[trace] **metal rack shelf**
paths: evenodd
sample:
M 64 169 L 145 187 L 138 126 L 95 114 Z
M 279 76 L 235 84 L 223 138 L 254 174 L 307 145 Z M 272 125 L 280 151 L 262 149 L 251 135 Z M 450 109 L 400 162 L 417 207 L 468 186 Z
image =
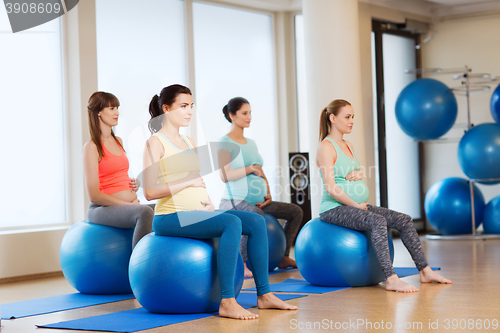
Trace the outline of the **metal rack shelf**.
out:
M 466 64 L 462 69 L 454 68 L 445 69 L 437 68 L 421 68 L 405 70 L 405 73 L 418 74 L 458 74 L 453 76 L 453 80 L 462 80 L 462 86 L 450 89 L 456 94 L 463 95 L 466 97 L 467 115 L 467 122 L 464 127 L 466 132 L 473 126 L 471 122 L 470 100 L 470 96 L 473 95 L 486 92 L 491 90 L 489 84 L 493 84 L 500 81 L 500 76 L 492 76 L 488 73 L 472 73 L 472 71 Z M 493 179 L 469 179 L 469 184 L 471 200 L 471 210 L 472 230 L 472 234 L 454 235 L 447 236 L 438 234 L 431 234 L 424 236 L 429 240 L 475 240 L 500 239 L 500 234 L 480 234 L 476 233 L 476 228 L 474 200 L 474 182 L 500 181 L 500 177 Z M 455 142 L 460 141 L 460 138 L 442 138 L 444 139 L 422 140 L 424 142 L 434 142 L 438 143 Z

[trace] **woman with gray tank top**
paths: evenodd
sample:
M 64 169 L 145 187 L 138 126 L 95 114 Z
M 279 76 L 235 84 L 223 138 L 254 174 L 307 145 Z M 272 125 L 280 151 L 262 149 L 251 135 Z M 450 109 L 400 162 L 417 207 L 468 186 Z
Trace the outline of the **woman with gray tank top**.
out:
M 444 283 L 453 283 L 448 279 L 444 278 L 429 267 L 411 217 L 405 214 L 382 207 L 368 205 L 368 188 L 362 180 L 363 174 L 351 144 L 343 139 L 344 134 L 351 133 L 354 122 L 354 109 L 348 101 L 338 99 L 331 102 L 327 107 L 322 110 L 320 120 L 320 138 L 321 142 L 317 154 L 317 164 L 320 168 L 322 180 L 324 185 L 322 201 L 320 207 L 320 217 L 322 221 L 355 230 L 370 231 L 372 243 L 383 272 L 386 277 L 386 289 L 391 291 L 406 292 L 415 292 L 419 289 L 399 279 L 392 266 L 388 245 L 387 232 L 388 227 L 398 229 L 403 243 L 410 253 L 420 273 L 420 282 L 425 283 L 435 282 Z

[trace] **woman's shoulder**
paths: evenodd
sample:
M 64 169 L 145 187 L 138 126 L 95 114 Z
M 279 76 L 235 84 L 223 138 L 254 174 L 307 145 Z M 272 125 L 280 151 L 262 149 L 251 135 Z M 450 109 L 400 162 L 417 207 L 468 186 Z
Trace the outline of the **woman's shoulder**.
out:
M 253 146 L 257 147 L 257 143 L 255 142 L 256 141 L 248 137 L 245 137 L 245 138 L 247 142 L 247 144 L 249 144 Z
M 324 154 L 326 153 L 331 154 L 336 156 L 337 152 L 336 153 L 336 149 L 332 141 L 331 141 L 326 138 L 320 142 L 320 143 L 318 147 L 318 154 Z
M 97 147 L 95 143 L 92 139 L 90 139 L 84 144 L 83 149 L 83 151 L 86 152 L 96 151 L 97 153 Z
M 320 143 L 319 147 L 325 149 L 331 149 L 335 151 L 335 142 L 327 137 L 320 142 Z
M 161 144 L 161 143 L 159 135 L 156 134 L 158 133 L 155 133 L 149 137 L 146 141 L 146 144 L 151 147 L 156 146 L 162 145 Z

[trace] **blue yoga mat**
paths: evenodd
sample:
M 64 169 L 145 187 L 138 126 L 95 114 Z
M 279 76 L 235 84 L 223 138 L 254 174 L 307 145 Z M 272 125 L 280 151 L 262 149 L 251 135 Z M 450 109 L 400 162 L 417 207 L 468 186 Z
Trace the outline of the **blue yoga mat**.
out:
M 153 314 L 142 308 L 135 309 L 85 318 L 45 325 L 37 325 L 37 327 L 44 328 L 72 329 L 77 330 L 120 332 L 133 332 L 174 324 L 207 317 L 215 315 L 217 313 L 187 314 L 180 314 L 176 315 L 164 314 Z M 237 299 L 238 303 L 245 308 L 255 307 L 257 304 L 257 298 L 255 293 L 241 293 Z M 276 296 L 283 300 L 287 300 L 306 296 L 308 295 L 291 295 L 281 294 Z
M 270 272 L 269 271 L 269 275 L 273 275 L 282 273 L 289 272 L 297 271 L 299 269 L 297 268 L 276 268 L 276 269 Z M 245 277 L 245 279 L 253 279 L 253 277 Z
M 308 293 L 324 293 L 348 288 L 350 287 L 330 287 L 316 286 L 312 285 L 308 282 L 302 279 L 288 279 L 280 283 L 270 285 L 272 292 L 285 292 Z M 419 273 L 418 269 L 414 267 L 397 267 L 393 269 L 395 269 L 396 273 L 399 277 L 403 277 L 413 275 Z M 254 291 L 257 289 L 256 288 L 249 288 L 243 290 L 247 291 Z M 432 270 L 439 270 L 439 267 L 431 267 Z
M 73 294 L 69 294 L 51 297 L 4 304 L 0 305 L 1 313 L 1 319 L 12 319 L 44 314 L 61 311 L 85 307 L 135 298 L 133 294 L 105 295 L 93 295 L 77 293 Z
M 276 292 L 284 292 L 307 293 L 323 293 L 345 289 L 350 287 L 330 287 L 316 286 L 312 285 L 308 282 L 302 279 L 287 279 L 280 283 L 270 285 L 271 291 Z M 255 287 L 253 288 L 243 289 L 246 291 L 255 291 L 256 289 Z
M 412 275 L 419 274 L 419 272 L 417 268 L 415 267 L 395 267 L 394 269 L 399 278 L 404 277 Z M 431 267 L 431 268 L 433 271 L 442 269 L 439 267 Z

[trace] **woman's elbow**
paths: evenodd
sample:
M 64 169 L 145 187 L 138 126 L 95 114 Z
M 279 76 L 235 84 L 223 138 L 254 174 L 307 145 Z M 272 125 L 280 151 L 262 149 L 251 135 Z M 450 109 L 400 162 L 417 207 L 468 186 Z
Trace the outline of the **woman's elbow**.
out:
M 100 191 L 96 193 L 95 191 L 89 191 L 87 192 L 89 197 L 90 202 L 97 204 L 98 204 L 99 198 L 101 193 Z
M 144 192 L 144 198 L 145 196 L 146 200 L 150 201 L 151 200 L 158 199 L 154 197 L 150 190 L 148 190 L 144 189 L 143 194 Z
M 221 170 L 220 175 L 220 177 L 223 183 L 227 183 L 228 182 L 227 175 L 228 174 L 224 174 Z

